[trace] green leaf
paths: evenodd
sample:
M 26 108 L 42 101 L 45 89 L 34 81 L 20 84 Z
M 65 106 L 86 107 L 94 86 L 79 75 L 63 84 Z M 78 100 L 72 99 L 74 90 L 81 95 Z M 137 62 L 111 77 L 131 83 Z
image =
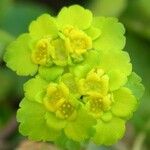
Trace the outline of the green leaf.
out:
M 118 90 L 113 92 L 114 104 L 113 102 L 112 108 L 112 110 L 111 108 L 113 114 L 119 117 L 123 117 L 128 119 L 133 113 L 136 110 L 137 106 L 137 101 L 134 95 L 133 94 L 128 88 L 123 87 Z
M 67 84 L 67 88 L 68 87 L 70 92 L 73 94 L 78 96 L 79 97 L 78 95 L 80 95 L 78 89 L 77 85 L 77 81 L 76 81 L 74 76 L 70 73 L 68 73 L 64 74 L 61 78 L 61 80 L 66 86 Z
M 124 134 L 125 128 L 125 121 L 119 118 L 115 117 L 113 118 L 112 119 L 112 120 L 108 122 L 104 122 L 100 120 L 95 127 L 96 128 L 96 132 L 93 138 L 92 139 L 95 144 L 100 145 L 111 145 L 115 143 L 120 139 L 121 139 Z
M 57 37 L 58 32 L 57 27 L 55 23 L 54 18 L 52 17 L 48 14 L 44 14 L 40 16 L 37 20 L 32 22 L 29 27 L 29 29 L 30 35 L 36 38 L 41 38 L 45 36 L 55 37 L 53 38 Z
M 108 71 L 109 81 L 109 87 L 111 91 L 117 90 L 119 88 L 124 85 L 127 81 L 127 75 L 124 73 L 120 71 L 122 70 L 113 70 L 109 72 Z
M 70 140 L 66 141 L 66 146 L 67 150 L 81 150 L 81 146 L 82 147 L 80 142 L 78 142 L 68 139 Z
M 53 41 L 52 40 L 52 44 L 55 48 L 54 56 L 53 61 L 56 65 L 60 66 L 64 66 L 67 65 L 69 57 L 68 59 L 68 51 L 65 46 L 64 41 L 61 39 L 57 39 Z
M 50 67 L 46 67 L 40 66 L 39 69 L 39 75 L 44 79 L 48 81 L 52 81 L 56 80 L 59 76 L 61 76 L 64 70 L 62 67 L 56 66 Z
M 33 63 L 31 59 L 31 51 L 29 47 L 29 43 L 31 39 L 29 35 L 30 34 L 22 34 L 22 35 L 18 37 L 15 41 L 10 44 L 7 49 L 5 54 L 4 55 L 4 59 L 6 63 L 6 65 L 14 71 L 19 75 L 27 76 L 28 75 L 34 75 L 37 71 L 38 66 Z
M 75 141 L 79 141 L 80 142 L 85 140 L 89 138 L 91 129 L 92 129 L 91 127 L 95 124 L 95 120 L 91 116 L 87 114 L 87 112 L 82 109 L 78 112 L 78 115 L 76 119 L 76 120 L 73 121 L 68 123 L 64 130 L 66 135 L 69 139 L 71 139 Z
M 99 62 L 99 67 L 104 70 L 107 75 L 108 73 L 109 78 L 110 90 L 112 91 L 117 89 L 125 84 L 127 80 L 127 76 L 131 73 L 132 69 L 132 64 L 130 62 L 130 58 L 127 52 L 122 51 L 118 51 L 106 52 L 101 51 L 99 55 L 100 56 L 99 58 L 100 64 Z
M 66 121 L 61 119 L 57 117 L 56 116 L 55 114 L 48 112 L 47 112 L 45 117 L 47 121 L 47 123 L 49 127 L 55 129 L 56 130 L 60 130 L 64 128 L 66 124 Z
M 99 29 L 92 26 L 91 27 L 86 30 L 85 29 L 86 34 L 92 38 L 92 40 L 96 40 L 101 34 L 101 30 L 99 30 Z
M 144 91 L 144 87 L 141 82 L 142 80 L 136 73 L 132 72 L 132 74 L 128 77 L 128 81 L 125 86 L 129 88 L 137 99 L 140 99 L 143 95 Z
M 81 150 L 81 143 L 80 142 L 76 142 L 72 140 L 67 138 L 63 132 L 61 135 L 61 136 L 58 137 L 58 139 L 56 139 L 55 144 L 61 148 L 63 150 Z
M 0 10 L 1 10 L 0 15 L 1 16 L 1 12 L 6 15 L 4 15 L 1 19 L 0 24 L 1 28 L 7 31 L 13 35 L 18 36 L 20 34 L 27 32 L 29 23 L 39 16 L 44 13 L 49 12 L 47 13 L 52 13 L 52 11 L 45 5 L 40 5 L 37 3 L 36 3 L 29 1 L 24 2 L 26 3 L 18 2 L 13 2 L 13 0 L 0 0 L 7 3 L 7 1 L 11 1 L 11 3 L 9 2 L 11 4 L 7 4 L 7 8 L 2 5 L 0 6 Z M 1 8 L 2 7 L 3 7 L 2 10 Z M 1 2 L 0 4 L 1 5 Z
M 93 41 L 93 47 L 98 50 L 109 51 L 118 50 L 122 50 L 124 48 L 126 40 L 125 39 L 124 35 L 125 31 L 124 27 L 121 23 L 120 24 L 116 18 L 112 18 L 108 17 L 109 18 L 101 17 L 95 17 L 93 22 L 93 26 L 100 29 L 101 30 L 101 34 L 97 40 Z
M 82 7 L 78 5 L 74 5 L 67 8 L 67 7 L 62 8 L 62 9 L 59 13 L 57 19 L 57 21 L 60 27 L 63 27 L 67 25 L 71 25 L 79 28 L 80 29 L 84 30 L 90 27 L 92 20 L 92 13 L 88 10 L 87 10 Z
M 20 123 L 19 128 L 20 133 L 21 133 L 25 136 L 29 136 L 27 137 L 31 140 L 38 141 L 54 141 L 58 136 L 59 135 L 58 132 L 52 129 L 47 126 L 46 120 L 44 116 L 45 116 L 46 111 L 44 106 L 36 102 L 27 100 L 28 99 L 23 99 L 20 105 L 21 108 L 18 110 L 17 115 L 17 121 Z
M 98 52 L 93 50 L 92 50 L 87 53 L 86 54 L 83 62 L 75 65 L 75 66 L 70 67 L 71 74 L 72 73 L 76 76 L 74 77 L 81 78 L 82 78 L 86 76 L 89 71 L 95 67 L 97 67 L 99 65 L 100 61 L 100 56 Z
M 44 95 L 44 92 L 47 92 L 45 91 L 48 84 L 47 82 L 38 76 L 36 76 L 36 77 L 29 80 L 24 84 L 25 97 L 29 100 L 34 101 L 40 102 L 41 104 L 42 100 L 42 98 L 44 98 L 39 96 L 43 93 Z

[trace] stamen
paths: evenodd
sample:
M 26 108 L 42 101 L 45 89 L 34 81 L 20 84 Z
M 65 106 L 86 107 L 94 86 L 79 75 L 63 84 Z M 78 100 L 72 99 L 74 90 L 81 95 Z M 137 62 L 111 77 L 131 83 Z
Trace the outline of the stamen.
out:
M 49 60 L 51 58 L 50 53 L 50 49 L 52 49 L 52 46 L 50 44 L 50 40 L 49 38 L 45 38 L 40 40 L 39 40 L 36 45 L 34 51 L 32 53 L 32 59 L 35 64 L 43 65 L 47 65 L 51 63 Z
M 83 53 L 84 53 L 88 50 L 92 48 L 92 42 L 91 38 L 82 31 L 72 26 L 68 26 L 63 30 L 63 34 L 68 38 L 69 38 L 69 42 L 70 41 L 68 44 L 68 40 L 67 42 L 67 46 L 69 44 L 69 50 L 73 57 L 76 55 L 78 56 L 82 54 Z
M 63 115 L 66 120 L 69 116 L 71 116 L 74 111 L 74 107 L 68 102 L 64 102 L 60 107 L 59 109 L 61 114 L 62 114 L 62 117 Z

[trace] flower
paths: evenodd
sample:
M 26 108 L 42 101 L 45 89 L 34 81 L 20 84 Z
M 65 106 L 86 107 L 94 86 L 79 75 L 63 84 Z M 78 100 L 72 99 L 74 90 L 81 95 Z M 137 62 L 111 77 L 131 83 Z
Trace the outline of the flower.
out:
M 125 128 L 125 124 L 128 119 L 130 119 L 133 113 L 136 109 L 138 105 L 140 97 L 144 90 L 144 88 L 141 83 L 141 79 L 134 73 L 132 73 L 132 67 L 129 56 L 126 52 L 122 51 L 106 51 L 100 50 L 98 51 L 92 51 L 87 54 L 84 61 L 80 63 L 75 66 L 71 66 L 70 69 L 71 73 L 76 77 L 78 81 L 79 92 L 82 96 L 82 103 L 84 103 L 87 113 L 93 116 L 97 121 L 96 125 L 94 126 L 95 130 L 95 133 L 91 139 L 93 142 L 99 145 L 111 145 L 115 143 L 124 136 Z M 138 95 L 136 91 L 140 91 Z
M 129 89 L 125 86 L 117 87 L 119 88 L 115 90 L 111 90 L 111 84 L 109 81 L 109 76 L 101 69 L 99 69 L 95 68 L 97 69 L 92 69 L 87 75 L 85 79 L 81 79 L 79 80 L 79 84 L 80 90 L 83 96 L 82 98 L 86 108 L 87 112 L 88 113 L 92 115 L 97 121 L 97 123 L 95 126 L 95 130 L 96 130 L 95 134 L 92 138 L 93 142 L 97 144 L 101 144 L 110 145 L 114 143 L 123 136 L 125 129 L 125 123 L 132 114 L 136 109 L 137 105 L 137 100 L 135 96 L 133 94 L 130 89 Z M 111 132 L 112 134 L 109 133 Z
M 57 17 L 53 17 L 48 14 L 44 14 L 31 23 L 29 27 L 29 32 L 21 35 L 13 42 L 9 45 L 5 54 L 4 59 L 8 67 L 17 72 L 17 74 L 25 76 L 30 75 L 35 75 L 39 70 L 39 73 L 42 77 L 47 78 L 43 72 L 50 72 L 54 69 L 60 67 L 58 68 L 62 70 L 57 75 L 61 75 L 65 67 L 78 63 L 84 60 L 86 53 L 94 49 L 103 50 L 119 50 L 123 49 L 125 40 L 124 33 L 124 29 L 122 24 L 118 23 L 116 19 L 111 18 L 107 18 L 99 17 L 101 18 L 94 17 L 90 11 L 81 7 L 82 6 L 74 5 L 67 8 L 65 7 L 61 10 Z M 109 47 L 105 45 L 108 41 Z
M 132 71 L 132 65 L 130 62 L 130 58 L 127 52 L 123 51 L 125 44 L 125 38 L 124 36 L 125 30 L 123 26 L 116 18 L 94 17 L 90 11 L 77 5 L 75 5 L 68 7 L 63 7 L 57 17 L 53 17 L 48 14 L 44 14 L 30 24 L 29 29 L 29 33 L 26 33 L 17 38 L 7 49 L 4 58 L 8 67 L 17 72 L 18 75 L 37 75 L 28 81 L 24 86 L 25 97 L 21 102 L 20 107 L 17 113 L 17 119 L 20 124 L 19 129 L 22 134 L 33 140 L 40 141 L 57 141 L 63 135 L 69 140 L 80 142 L 87 140 L 90 140 L 99 145 L 111 145 L 121 139 L 125 131 L 125 124 L 136 109 L 140 99 L 144 91 L 144 87 L 141 83 L 141 78 Z
M 84 109 L 83 105 L 73 93 L 69 90 L 68 86 L 61 81 L 57 83 L 50 83 L 42 79 L 42 78 L 38 76 L 28 81 L 24 86 L 25 96 L 20 105 L 21 108 L 18 111 L 17 115 L 17 119 L 20 123 L 20 132 L 24 135 L 28 136 L 30 139 L 47 141 L 54 141 L 61 135 L 62 130 L 67 137 L 76 141 L 83 141 L 89 138 L 91 129 L 95 123 L 95 119 L 91 116 L 87 114 L 85 109 Z M 36 123 L 38 126 L 34 127 Z M 26 130 L 23 129 L 26 128 Z M 84 123 L 83 121 L 84 118 Z M 35 138 L 36 135 L 36 139 Z

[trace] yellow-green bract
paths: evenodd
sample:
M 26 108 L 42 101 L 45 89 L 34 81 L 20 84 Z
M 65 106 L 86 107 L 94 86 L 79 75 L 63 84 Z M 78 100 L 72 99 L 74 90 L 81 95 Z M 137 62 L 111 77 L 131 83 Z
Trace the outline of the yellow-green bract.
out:
M 90 11 L 77 5 L 75 5 L 68 7 L 63 7 L 57 17 L 53 17 L 48 14 L 44 14 L 30 24 L 29 28 L 29 32 L 22 35 L 9 45 L 5 54 L 4 59 L 9 67 L 19 75 L 30 75 L 35 76 L 27 82 L 24 86 L 25 97 L 20 104 L 20 107 L 17 113 L 17 119 L 20 124 L 19 129 L 22 134 L 35 141 L 56 141 L 63 135 L 67 138 L 78 142 L 82 142 L 86 140 L 90 140 L 99 145 L 110 145 L 116 142 L 123 137 L 125 130 L 125 123 L 132 115 L 136 109 L 144 90 L 141 80 L 136 73 L 132 72 L 132 66 L 130 62 L 130 58 L 127 52 L 123 51 L 125 44 L 125 38 L 124 36 L 125 30 L 123 26 L 116 18 L 94 17 Z

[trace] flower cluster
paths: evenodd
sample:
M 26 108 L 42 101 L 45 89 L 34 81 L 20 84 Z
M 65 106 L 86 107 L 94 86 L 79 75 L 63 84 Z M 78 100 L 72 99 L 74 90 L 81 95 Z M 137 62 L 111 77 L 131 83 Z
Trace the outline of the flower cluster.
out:
M 4 59 L 9 67 L 19 75 L 30 76 L 35 76 L 24 84 L 25 98 L 21 101 L 19 109 L 17 113 L 17 119 L 20 124 L 19 129 L 22 134 L 29 137 L 29 139 L 40 141 L 57 141 L 62 134 L 69 139 L 80 142 L 87 140 L 91 140 L 97 144 L 111 145 L 121 138 L 124 134 L 126 121 L 131 117 L 137 106 L 144 90 L 141 80 L 132 70 L 132 67 L 128 53 L 123 50 L 125 43 L 125 38 L 124 36 L 125 30 L 123 26 L 116 18 L 94 17 L 90 11 L 77 5 L 75 5 L 68 7 L 64 7 L 60 12 L 57 17 L 53 17 L 48 14 L 44 14 L 30 24 L 29 28 L 29 32 L 22 35 L 9 45 L 5 54 Z

